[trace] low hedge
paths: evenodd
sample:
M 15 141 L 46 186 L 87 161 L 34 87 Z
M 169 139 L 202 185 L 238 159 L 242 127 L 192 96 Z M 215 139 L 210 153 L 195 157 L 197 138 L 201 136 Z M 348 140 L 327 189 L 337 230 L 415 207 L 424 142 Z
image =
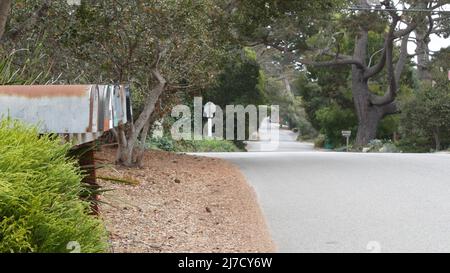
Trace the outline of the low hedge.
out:
M 36 129 L 8 119 L 0 121 L 0 252 L 70 252 L 74 250 L 82 252 L 103 252 L 107 250 L 107 234 L 102 222 L 90 214 L 90 204 L 78 198 L 83 190 L 81 183 L 82 175 L 75 162 L 66 158 L 70 145 L 63 145 L 59 139 L 46 136 L 39 136 Z
M 245 151 L 245 144 L 242 142 L 235 142 L 224 140 L 217 140 L 213 139 L 207 140 L 185 140 L 175 141 L 169 137 L 163 136 L 165 137 L 153 138 L 149 138 L 146 144 L 146 148 L 174 152 L 236 152 Z M 238 147 L 239 144 L 242 147 Z

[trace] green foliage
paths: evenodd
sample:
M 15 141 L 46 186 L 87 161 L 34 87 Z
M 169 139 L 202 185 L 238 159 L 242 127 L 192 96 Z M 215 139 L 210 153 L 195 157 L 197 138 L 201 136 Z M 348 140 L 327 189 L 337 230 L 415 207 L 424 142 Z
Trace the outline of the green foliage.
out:
M 358 121 L 353 100 L 351 77 L 351 67 L 308 67 L 308 71 L 300 74 L 297 79 L 296 84 L 299 94 L 302 98 L 307 117 L 314 128 L 326 136 L 327 144 L 340 146 L 343 142 L 341 131 L 345 129 L 353 130 L 352 139 L 356 136 Z M 355 25 L 356 18 L 349 15 L 340 15 L 336 17 L 336 21 L 310 37 L 308 42 L 312 48 L 326 48 L 351 56 L 354 49 L 354 39 L 352 29 Z M 372 66 L 378 62 L 381 56 L 379 50 L 384 44 L 384 31 L 387 21 L 382 18 L 364 18 L 375 21 L 370 25 L 368 49 L 370 58 L 365 61 Z M 416 85 L 414 81 L 413 66 L 409 61 L 401 78 L 400 87 L 397 101 L 401 101 L 410 94 L 412 89 Z M 377 132 L 377 137 L 381 139 L 391 138 L 398 131 L 399 117 L 394 115 L 386 117 L 380 122 Z M 371 92 L 382 96 L 389 88 L 383 72 L 370 80 L 369 87 Z M 325 61 L 334 58 L 325 54 L 320 54 L 314 58 Z M 369 16 L 381 16 L 374 13 Z M 394 50 L 394 54 L 398 55 L 398 50 Z
M 399 153 L 402 151 L 390 140 L 384 140 L 374 139 L 376 140 L 371 140 L 365 149 L 365 152 L 374 153 Z
M 147 148 L 152 149 L 162 150 L 167 151 L 175 151 L 175 147 L 174 142 L 171 138 L 164 136 L 162 137 L 153 137 L 148 140 L 146 144 Z
M 432 151 L 433 151 L 433 144 L 428 137 L 422 136 L 421 135 L 407 136 L 404 135 L 396 144 L 402 151 L 409 153 L 428 153 Z
M 351 91 L 349 87 L 349 71 L 344 69 L 317 69 L 311 68 L 310 72 L 300 74 L 296 82 L 297 89 L 303 100 L 303 104 L 307 117 L 314 129 L 320 132 L 325 137 L 324 146 L 331 147 L 338 147 L 344 144 L 344 139 L 341 134 L 342 130 L 353 130 L 352 136 L 356 135 L 357 118 L 354 110 Z
M 227 105 L 241 105 L 245 107 L 248 105 L 264 105 L 267 100 L 267 94 L 265 93 L 266 77 L 260 66 L 256 60 L 256 53 L 247 47 L 243 50 L 239 50 L 232 52 L 224 66 L 223 71 L 219 76 L 215 85 L 208 89 L 203 94 L 205 102 L 211 101 L 225 110 Z M 246 127 L 246 136 L 248 137 L 253 132 L 248 132 L 248 127 Z M 226 132 L 225 128 L 226 124 L 224 121 L 224 132 Z M 224 120 L 226 120 L 226 113 L 224 113 Z M 237 122 L 235 122 L 235 128 L 237 126 Z M 246 122 L 248 123 L 248 116 Z
M 104 0 L 95 1 L 83 0 L 80 6 L 70 6 L 64 1 L 19 0 L 13 2 L 7 33 L 13 33 L 17 27 L 22 30 L 13 37 L 9 34 L 2 45 L 8 52 L 15 48 L 28 48 L 32 50 L 41 42 L 44 46 L 42 64 L 53 64 L 40 71 L 49 71 L 51 75 L 58 83 L 71 84 L 102 83 L 129 83 L 133 92 L 133 104 L 135 117 L 139 116 L 147 102 L 157 80 L 151 72 L 157 63 L 159 71 L 167 82 L 167 90 L 162 97 L 164 104 L 172 104 L 171 97 L 180 92 L 184 93 L 197 92 L 212 84 L 221 68 L 223 55 L 228 51 L 230 34 L 226 17 L 219 2 L 212 0 L 199 1 L 183 0 L 145 1 L 136 0 L 126 1 Z M 33 26 L 27 25 L 32 17 L 46 5 Z M 156 111 L 166 111 L 157 107 Z
M 238 34 L 244 39 L 253 41 L 258 40 L 283 41 L 288 41 L 299 49 L 306 48 L 306 39 L 311 33 L 315 33 L 318 29 L 320 23 L 324 23 L 329 19 L 331 12 L 336 10 L 347 1 L 337 0 L 307 1 L 300 0 L 243 0 L 236 3 L 236 12 L 234 12 L 232 20 L 234 28 L 238 30 Z M 317 20 L 311 23 L 314 19 L 322 19 L 321 22 Z M 268 26 L 272 27 L 269 30 Z
M 446 149 L 450 144 L 450 83 L 448 80 L 447 73 L 450 69 L 450 48 L 446 48 L 435 54 L 430 65 L 430 69 L 433 76 L 433 86 L 426 84 L 421 84 L 418 91 L 405 98 L 402 109 L 400 132 L 402 137 L 399 143 L 407 152 L 427 152 L 434 150 Z
M 282 120 L 288 122 L 290 128 L 298 130 L 299 134 L 299 140 L 311 140 L 317 136 L 317 132 L 310 123 L 307 118 L 306 113 L 302 105 L 301 97 L 297 96 L 294 96 L 288 99 L 287 103 L 283 103 L 279 104 L 281 109 L 280 112 L 280 116 Z
M 75 162 L 67 159 L 69 145 L 62 145 L 59 139 L 53 139 L 48 136 L 39 136 L 36 129 L 26 127 L 18 122 L 3 119 L 0 123 L 0 252 L 69 252 L 67 244 L 74 241 L 80 244 L 81 252 L 103 252 L 107 250 L 106 232 L 100 220 L 89 215 L 90 206 L 88 202 L 82 201 L 79 197 L 83 190 L 81 184 L 82 175 Z
M 342 130 L 346 130 L 353 129 L 353 136 L 356 131 L 355 129 L 356 119 L 355 115 L 351 109 L 342 109 L 338 104 L 333 104 L 327 107 L 324 107 L 316 111 L 316 118 L 319 123 L 321 127 L 321 131 L 327 138 L 327 143 L 335 147 L 339 146 L 343 143 Z
M 382 119 L 379 124 L 378 128 L 377 137 L 380 139 L 391 139 L 396 132 L 397 134 L 400 123 L 400 116 L 398 115 L 391 115 Z
M 264 92 L 265 74 L 261 71 L 260 66 L 256 60 L 256 53 L 250 49 L 246 48 L 243 52 L 239 51 L 233 52 L 224 66 L 223 72 L 219 76 L 216 85 L 212 88 L 204 93 L 205 101 L 211 101 L 225 109 L 225 105 L 250 105 L 248 104 L 259 105 L 264 104 L 266 100 L 266 96 Z
M 314 147 L 317 148 L 323 148 L 325 147 L 326 137 L 323 135 L 321 134 L 317 136 L 314 141 Z
M 265 81 L 264 88 L 267 100 L 272 105 L 278 105 L 280 110 L 279 114 L 281 123 L 288 125 L 292 129 L 298 129 L 300 132 L 300 136 L 309 139 L 316 136 L 316 132 L 307 119 L 302 102 L 303 104 L 301 97 L 296 94 L 296 86 L 292 84 L 299 72 L 291 70 L 287 65 L 289 64 L 287 58 L 277 51 L 264 51 L 264 53 L 258 55 L 258 60 L 265 73 Z
M 4 52 L 0 53 L 0 85 L 27 85 L 47 83 L 49 80 L 49 67 L 45 62 L 45 57 L 42 52 L 42 43 L 33 51 L 27 49 L 19 50 L 13 50 L 12 53 L 6 53 Z
M 174 152 L 238 152 L 243 150 L 239 148 L 231 141 L 223 140 L 213 140 L 215 139 L 207 140 L 186 140 L 174 141 L 169 137 L 165 136 L 163 137 L 154 137 L 149 139 L 147 143 L 147 148 L 167 151 Z
M 237 152 L 241 151 L 232 141 L 222 140 L 196 140 L 198 141 L 192 140 L 194 141 L 181 141 L 177 143 L 176 148 L 176 152 Z
M 357 123 L 356 113 L 355 115 L 350 84 L 350 70 L 346 69 L 332 68 L 308 68 L 308 72 L 301 73 L 296 82 L 297 89 L 303 100 L 303 104 L 307 117 L 314 129 L 325 135 L 327 144 L 332 147 L 343 145 L 343 139 L 341 135 L 341 130 L 351 130 L 356 129 Z
M 438 150 L 442 148 L 446 148 L 450 143 L 450 84 L 432 87 L 420 91 L 415 96 L 405 103 L 402 110 L 401 125 L 401 131 L 403 136 L 402 140 L 406 143 L 415 143 L 427 148 Z

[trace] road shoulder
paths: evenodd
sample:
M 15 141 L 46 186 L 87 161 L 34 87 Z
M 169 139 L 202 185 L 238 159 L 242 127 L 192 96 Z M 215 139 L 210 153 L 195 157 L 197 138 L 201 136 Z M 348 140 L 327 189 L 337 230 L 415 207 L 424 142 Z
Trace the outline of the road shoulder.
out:
M 130 180 L 140 182 L 137 186 L 107 182 L 100 182 L 105 189 L 114 189 L 102 196 L 101 216 L 105 221 L 110 237 L 113 252 L 274 252 L 275 248 L 253 190 L 247 183 L 237 167 L 223 160 L 155 151 L 145 153 L 143 168 L 133 169 L 121 167 L 110 167 L 99 170 L 98 175 Z M 98 162 L 108 164 L 113 162 L 115 151 L 111 149 L 105 149 L 97 153 Z

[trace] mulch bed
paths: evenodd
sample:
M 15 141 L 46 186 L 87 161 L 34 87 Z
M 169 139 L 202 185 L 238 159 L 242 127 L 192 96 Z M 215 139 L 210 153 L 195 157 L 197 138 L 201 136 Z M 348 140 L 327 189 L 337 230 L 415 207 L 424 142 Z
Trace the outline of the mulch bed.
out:
M 253 190 L 247 183 L 237 167 L 223 160 L 156 151 L 145 152 L 143 168 L 129 168 L 113 166 L 115 150 L 111 148 L 105 148 L 95 154 L 97 162 L 111 165 L 98 171 L 98 176 L 118 178 L 136 182 L 137 186 L 117 182 L 99 181 L 103 189 L 113 189 L 103 194 L 100 201 L 105 202 L 100 205 L 101 215 L 110 234 L 111 252 L 201 252 L 205 253 L 220 252 L 275 252 L 275 247 L 272 241 Z

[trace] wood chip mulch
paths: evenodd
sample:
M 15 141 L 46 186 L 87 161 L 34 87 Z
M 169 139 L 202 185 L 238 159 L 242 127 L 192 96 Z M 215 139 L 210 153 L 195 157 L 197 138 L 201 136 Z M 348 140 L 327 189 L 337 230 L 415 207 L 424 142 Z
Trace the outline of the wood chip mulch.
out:
M 100 201 L 105 202 L 100 205 L 101 215 L 110 234 L 111 252 L 143 252 L 147 253 L 170 252 L 200 252 L 204 253 L 225 252 L 275 252 L 275 247 L 272 241 L 253 190 L 247 183 L 237 167 L 223 160 L 155 151 L 146 151 L 143 168 L 126 168 L 112 165 L 115 153 L 115 149 L 106 148 L 96 153 L 96 159 L 99 164 L 111 163 L 109 167 L 98 170 L 98 176 L 111 177 L 138 182 L 138 185 L 128 185 L 123 183 L 99 181 L 103 189 L 113 189 L 103 194 Z

